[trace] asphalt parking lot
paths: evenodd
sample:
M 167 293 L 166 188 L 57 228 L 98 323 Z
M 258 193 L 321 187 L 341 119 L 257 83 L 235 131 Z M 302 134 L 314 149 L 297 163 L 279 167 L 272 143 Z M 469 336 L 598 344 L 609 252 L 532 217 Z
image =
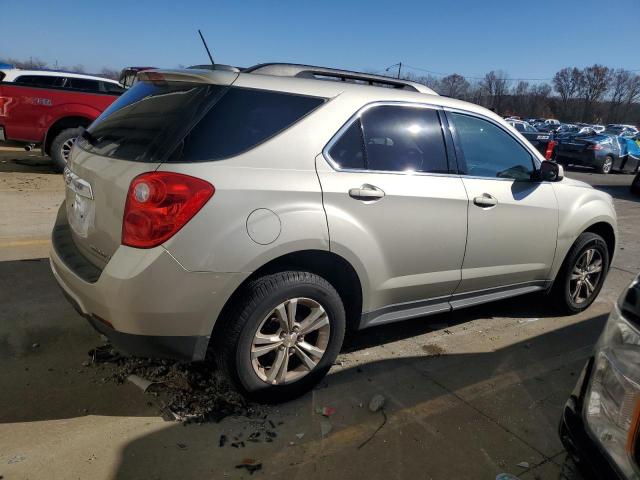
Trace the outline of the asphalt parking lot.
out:
M 608 192 L 615 198 L 620 238 L 613 267 L 598 299 L 587 311 L 575 316 L 557 317 L 541 295 L 532 295 L 470 309 L 362 331 L 346 347 L 326 381 L 308 395 L 286 404 L 261 408 L 266 418 L 227 417 L 218 423 L 182 424 L 161 419 L 157 398 L 129 383 L 117 384 L 108 380 L 110 365 L 89 365 L 87 352 L 103 341 L 64 299 L 50 273 L 47 258 L 49 232 L 64 190 L 61 176 L 53 173 L 48 159 L 16 149 L 0 149 L 0 371 L 0 479 L 68 478 L 117 479 L 188 479 L 247 478 L 252 474 L 239 463 L 263 465 L 253 476 L 278 476 L 284 478 L 359 478 L 492 479 L 504 471 L 525 479 L 579 478 L 566 458 L 556 432 L 561 410 L 618 294 L 640 268 L 640 199 L 629 196 L 630 175 L 599 175 L 585 170 L 566 173 Z M 269 441 L 245 441 L 252 431 L 268 422 Z M 372 413 L 366 406 L 373 394 L 386 396 L 385 410 Z M 316 409 L 324 406 L 336 408 L 335 414 L 324 418 Z M 231 441 L 220 447 L 221 434 Z

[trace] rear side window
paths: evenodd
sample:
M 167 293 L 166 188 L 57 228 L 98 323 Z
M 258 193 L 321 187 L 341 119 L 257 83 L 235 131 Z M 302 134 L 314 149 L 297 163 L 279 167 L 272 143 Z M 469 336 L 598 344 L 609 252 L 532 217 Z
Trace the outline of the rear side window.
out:
M 287 128 L 322 103 L 324 99 L 277 92 L 183 82 L 155 82 L 139 81 L 122 95 L 91 125 L 78 142 L 79 147 L 95 154 L 126 160 L 148 162 L 196 162 L 222 159 L 237 155 L 254 147 Z
M 79 78 L 74 78 L 72 77 L 67 79 L 66 88 L 83 91 L 96 93 L 100 92 L 100 82 L 96 80 L 87 79 Z
M 119 94 L 124 93 L 125 89 L 119 85 L 109 82 L 100 82 L 101 91 L 105 93 L 114 94 Z
M 15 83 L 23 85 L 38 87 L 63 87 L 65 78 L 56 76 L 32 75 L 23 75 L 19 76 L 15 79 Z
M 334 144 L 329 151 L 329 155 L 339 169 L 364 169 L 373 171 L 448 173 L 447 157 L 444 139 L 437 110 L 408 106 L 383 105 L 370 108 L 361 115 L 359 120 L 353 123 Z
M 251 149 L 287 128 L 324 102 L 322 98 L 318 98 L 271 91 L 236 88 L 232 87 L 214 104 L 201 120 L 188 134 L 169 160 L 192 162 L 221 159 L 234 156 Z
M 490 122 L 473 116 L 455 113 L 448 113 L 453 124 L 457 141 L 462 151 L 466 167 L 465 173 L 471 176 L 476 176 L 494 178 L 508 178 L 518 180 L 529 180 L 533 171 L 533 160 L 529 152 L 508 133 Z

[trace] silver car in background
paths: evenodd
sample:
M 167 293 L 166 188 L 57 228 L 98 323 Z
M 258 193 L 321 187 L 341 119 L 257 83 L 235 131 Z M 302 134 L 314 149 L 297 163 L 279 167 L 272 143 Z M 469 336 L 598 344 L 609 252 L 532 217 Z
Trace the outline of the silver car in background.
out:
M 303 65 L 264 64 L 242 71 L 190 70 L 141 72 L 137 83 L 97 119 L 77 141 L 65 172 L 66 196 L 52 233 L 51 267 L 59 284 L 75 308 L 120 349 L 129 354 L 197 360 L 212 356 L 242 392 L 260 401 L 280 401 L 306 392 L 326 374 L 340 350 L 346 331 L 444 312 L 531 292 L 549 292 L 559 307 L 570 314 L 587 308 L 600 292 L 616 246 L 616 216 L 610 196 L 564 176 L 561 167 L 546 160 L 500 117 L 481 107 L 435 94 L 423 85 L 390 78 Z

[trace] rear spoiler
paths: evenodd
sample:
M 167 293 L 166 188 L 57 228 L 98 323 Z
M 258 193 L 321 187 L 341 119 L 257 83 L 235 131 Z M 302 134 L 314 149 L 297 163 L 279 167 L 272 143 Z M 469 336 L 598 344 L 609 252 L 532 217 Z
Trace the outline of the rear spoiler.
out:
M 142 81 L 161 82 L 184 82 L 201 83 L 229 85 L 233 83 L 238 76 L 237 72 L 222 70 L 187 69 L 183 70 L 147 70 L 139 72 L 137 75 L 138 80 Z

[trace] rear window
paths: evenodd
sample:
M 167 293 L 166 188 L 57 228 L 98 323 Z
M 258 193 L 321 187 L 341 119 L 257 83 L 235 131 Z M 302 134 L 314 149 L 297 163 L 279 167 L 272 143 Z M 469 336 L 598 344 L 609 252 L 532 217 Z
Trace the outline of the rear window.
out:
M 124 160 L 150 162 L 196 162 L 217 160 L 234 156 L 253 148 L 287 128 L 323 103 L 324 99 L 278 92 L 232 87 L 176 82 L 138 82 L 113 103 L 86 131 L 78 143 L 79 147 L 92 153 Z

